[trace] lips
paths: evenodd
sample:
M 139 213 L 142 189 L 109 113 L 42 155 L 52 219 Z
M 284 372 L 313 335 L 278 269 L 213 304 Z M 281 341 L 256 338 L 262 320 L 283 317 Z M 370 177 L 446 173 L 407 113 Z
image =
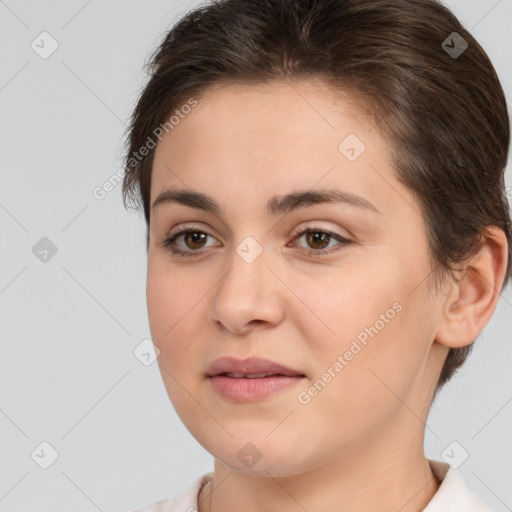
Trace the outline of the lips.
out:
M 238 404 L 243 403 L 258 402 L 270 399 L 277 395 L 283 396 L 284 390 L 290 390 L 301 382 L 305 376 L 302 372 L 267 359 L 258 358 L 254 357 L 242 360 L 230 357 L 224 357 L 214 361 L 208 368 L 207 372 L 208 380 L 214 391 L 225 400 Z
M 221 374 L 231 378 L 262 378 L 272 376 L 280 375 L 282 376 L 284 374 L 277 374 L 270 372 L 262 372 L 254 374 L 240 373 L 236 373 L 231 372 L 227 373 Z
M 268 359 L 252 357 L 247 359 L 242 360 L 231 357 L 222 357 L 214 361 L 207 369 L 207 376 L 212 377 L 222 375 L 232 378 L 238 379 L 243 378 L 264 378 L 272 376 L 283 376 L 304 377 L 303 373 L 297 370 L 290 368 Z

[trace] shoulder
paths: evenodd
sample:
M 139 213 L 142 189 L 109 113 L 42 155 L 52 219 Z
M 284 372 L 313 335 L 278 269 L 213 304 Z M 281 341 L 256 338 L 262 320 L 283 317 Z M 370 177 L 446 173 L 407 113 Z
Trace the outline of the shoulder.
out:
M 451 467 L 446 463 L 434 460 L 429 460 L 430 465 L 435 476 L 441 482 L 438 490 L 429 503 L 423 512 L 493 512 L 480 497 L 468 489 L 459 471 Z
M 198 512 L 198 497 L 200 490 L 212 477 L 212 473 L 207 473 L 200 476 L 194 481 L 190 487 L 180 494 L 172 498 L 164 499 L 132 512 Z

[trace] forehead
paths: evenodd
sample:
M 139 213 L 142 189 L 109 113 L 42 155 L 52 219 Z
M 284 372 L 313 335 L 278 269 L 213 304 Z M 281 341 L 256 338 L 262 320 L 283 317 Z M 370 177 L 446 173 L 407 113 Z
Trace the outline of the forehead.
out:
M 351 129 L 363 132 L 376 124 L 376 117 L 369 112 L 363 98 L 352 93 L 334 90 L 323 82 L 302 80 L 288 81 L 283 80 L 254 84 L 220 83 L 211 86 L 197 98 L 198 104 L 174 126 L 172 130 L 176 144 L 182 142 L 181 136 L 186 137 L 197 134 L 201 135 L 203 144 L 213 140 L 216 149 L 219 142 L 228 144 L 230 139 L 243 140 L 258 137 L 268 142 L 275 141 L 274 148 L 280 143 L 293 142 L 294 137 L 301 137 L 300 141 L 304 144 L 307 135 L 320 137 L 331 136 L 340 137 L 349 123 Z M 283 152 L 288 146 L 282 146 Z M 184 104 L 189 100 L 182 100 Z
M 267 196 L 281 189 L 309 189 L 321 181 L 322 186 L 340 186 L 354 193 L 371 193 L 372 185 L 382 187 L 382 182 L 372 167 L 376 163 L 383 174 L 392 173 L 388 146 L 376 128 L 376 118 L 360 107 L 356 97 L 347 93 L 335 93 L 322 82 L 297 81 L 289 82 L 282 81 L 255 85 L 235 84 L 215 84 L 197 98 L 197 105 L 181 118 L 169 133 L 164 133 L 155 151 L 151 191 L 151 202 L 168 187 L 206 191 L 213 190 L 241 201 L 260 192 Z

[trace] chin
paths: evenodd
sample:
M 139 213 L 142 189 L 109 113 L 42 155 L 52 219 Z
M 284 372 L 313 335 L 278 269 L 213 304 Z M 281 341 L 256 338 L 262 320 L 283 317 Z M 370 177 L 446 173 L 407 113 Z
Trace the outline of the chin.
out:
M 254 476 L 269 477 L 269 476 L 280 477 L 290 476 L 301 472 L 305 469 L 299 461 L 288 460 L 285 464 L 282 460 L 278 460 L 274 457 L 263 457 L 252 465 L 243 463 L 235 456 L 224 456 L 225 454 L 214 456 L 216 460 L 235 472 Z
M 219 462 L 234 472 L 267 477 L 272 476 L 281 477 L 294 475 L 310 469 L 310 462 L 306 452 L 308 448 L 302 445 L 298 448 L 297 443 L 284 444 L 282 439 L 277 437 L 273 440 L 267 437 L 268 431 L 259 435 L 236 435 L 232 438 L 227 436 L 219 443 L 219 438 L 213 439 L 200 436 L 195 439 Z

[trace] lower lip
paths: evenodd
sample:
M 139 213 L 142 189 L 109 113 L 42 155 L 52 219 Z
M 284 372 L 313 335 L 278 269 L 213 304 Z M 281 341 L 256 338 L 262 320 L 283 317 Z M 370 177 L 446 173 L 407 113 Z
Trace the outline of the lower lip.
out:
M 273 376 L 258 378 L 233 378 L 222 375 L 217 375 L 209 378 L 214 390 L 223 397 L 236 402 L 250 402 L 264 399 L 279 391 L 292 387 L 304 378 L 301 376 Z

